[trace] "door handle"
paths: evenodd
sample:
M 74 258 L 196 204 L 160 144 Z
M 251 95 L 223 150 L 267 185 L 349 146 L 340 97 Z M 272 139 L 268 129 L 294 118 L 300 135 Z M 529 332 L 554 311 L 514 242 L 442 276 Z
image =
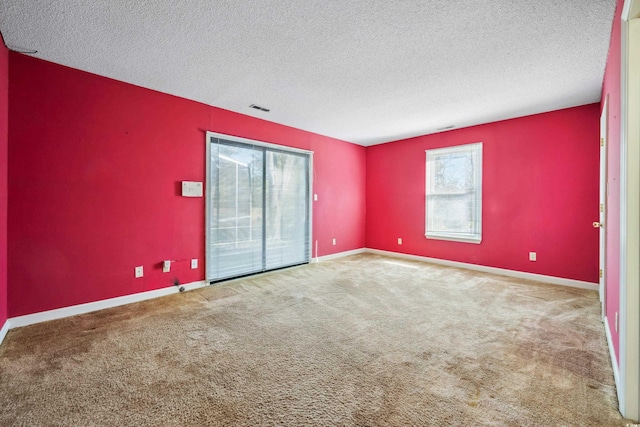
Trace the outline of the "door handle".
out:
M 604 224 L 599 222 L 593 222 L 592 224 L 594 228 L 604 228 Z

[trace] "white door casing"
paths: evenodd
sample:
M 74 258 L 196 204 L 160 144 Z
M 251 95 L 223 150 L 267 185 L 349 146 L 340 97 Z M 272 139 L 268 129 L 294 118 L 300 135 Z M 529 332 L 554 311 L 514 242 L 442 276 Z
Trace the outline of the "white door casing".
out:
M 602 307 L 602 317 L 606 317 L 606 287 L 605 280 L 606 276 L 605 272 L 606 260 L 606 229 L 607 185 L 607 158 L 608 106 L 608 95 L 604 102 L 600 120 L 600 165 L 599 204 L 599 217 L 598 221 L 600 225 L 599 230 L 599 294 Z

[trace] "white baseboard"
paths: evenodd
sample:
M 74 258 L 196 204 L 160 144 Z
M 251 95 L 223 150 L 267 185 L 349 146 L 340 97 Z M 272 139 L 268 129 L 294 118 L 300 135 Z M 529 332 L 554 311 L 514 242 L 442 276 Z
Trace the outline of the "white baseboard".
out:
M 320 262 L 327 261 L 348 256 L 364 253 L 368 250 L 364 248 L 360 248 L 360 249 L 351 250 L 332 254 L 319 257 L 313 258 L 311 262 L 313 263 L 316 262 Z
M 612 340 L 612 338 L 607 317 L 605 316 L 603 319 L 608 348 L 612 366 L 616 388 L 617 397 L 619 402 L 623 401 L 622 400 L 621 391 L 621 386 L 619 380 L 619 367 Z
M 173 286 L 104 300 L 82 304 L 41 312 L 16 317 L 8 319 L 0 331 L 0 345 L 7 332 L 11 329 L 82 314 L 142 301 L 178 293 L 180 288 Z M 325 261 L 355 254 L 362 253 L 366 250 L 363 248 L 344 252 L 313 259 L 311 262 Z M 181 285 L 187 291 L 203 287 L 207 285 L 208 281 L 199 281 Z
M 87 313 L 128 304 L 179 293 L 179 288 L 175 286 L 164 288 L 109 299 L 56 309 L 37 313 L 10 318 L 5 325 L 9 329 L 21 327 L 43 322 Z M 206 281 L 199 281 L 181 285 L 187 291 L 199 288 L 206 286 Z
M 1 345 L 8 332 L 10 328 L 10 324 L 9 320 L 7 320 L 2 327 L 1 329 L 0 327 L 0 345 Z
M 179 289 L 173 286 L 165 288 L 88 303 L 21 316 L 8 319 L 0 330 L 0 344 L 10 329 L 91 312 L 178 293 Z M 371 253 L 394 257 L 420 261 L 502 275 L 536 281 L 598 291 L 599 284 L 593 283 L 504 269 L 460 262 L 439 259 L 368 248 L 361 248 L 328 255 L 312 259 L 311 262 L 321 262 L 363 253 Z M 182 285 L 186 291 L 203 287 L 207 285 L 207 281 L 198 281 Z M 616 384 L 618 384 L 617 369 L 617 361 L 614 370 L 616 377 Z M 615 355 L 611 349 L 612 356 L 615 361 Z
M 460 262 L 420 256 L 367 248 L 365 252 L 393 257 L 414 260 L 455 267 L 495 274 L 540 282 L 566 286 L 597 291 L 600 284 L 576 280 L 517 271 Z

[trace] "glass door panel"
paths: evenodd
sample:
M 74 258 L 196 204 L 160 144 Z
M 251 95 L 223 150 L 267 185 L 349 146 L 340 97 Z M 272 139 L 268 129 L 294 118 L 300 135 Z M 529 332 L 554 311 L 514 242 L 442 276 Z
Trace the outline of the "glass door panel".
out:
M 215 280 L 262 271 L 263 267 L 263 150 L 233 145 L 211 144 L 210 183 L 211 189 L 210 204 L 210 247 L 208 251 L 208 276 Z
M 266 230 L 266 269 L 278 268 L 307 262 L 309 258 L 309 234 L 308 222 L 309 218 L 308 205 L 308 156 L 283 152 L 268 151 L 266 158 L 265 190 L 266 194 L 265 216 Z

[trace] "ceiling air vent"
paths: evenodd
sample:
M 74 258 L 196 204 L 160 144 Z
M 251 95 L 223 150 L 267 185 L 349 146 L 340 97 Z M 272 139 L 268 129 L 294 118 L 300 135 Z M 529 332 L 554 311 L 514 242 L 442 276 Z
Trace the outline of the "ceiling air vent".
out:
M 266 112 L 269 112 L 270 110 L 264 107 L 259 106 L 254 104 L 251 104 L 250 107 L 251 108 Z

